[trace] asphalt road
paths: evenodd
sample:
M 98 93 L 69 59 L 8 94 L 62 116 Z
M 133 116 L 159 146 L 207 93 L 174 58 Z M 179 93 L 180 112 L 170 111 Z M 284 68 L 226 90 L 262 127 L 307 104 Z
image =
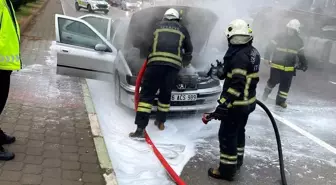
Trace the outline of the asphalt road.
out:
M 324 71 L 310 69 L 306 73 L 298 72 L 296 77 L 294 78 L 288 101 L 289 107 L 285 110 L 275 107 L 274 103 L 277 87 L 276 88 L 266 103 L 280 121 L 278 119 L 278 126 L 281 134 L 288 182 L 288 184 L 307 185 L 313 185 L 320 184 L 329 185 L 336 184 L 336 133 L 336 93 L 336 74 L 333 75 Z M 237 181 L 229 184 L 244 185 L 262 185 L 279 184 L 280 177 L 275 139 L 271 125 L 265 114 L 258 109 L 250 117 L 247 129 L 245 164 L 237 176 Z M 209 167 L 217 166 L 219 153 L 218 149 L 217 132 L 213 136 L 199 142 L 195 156 L 189 161 L 181 175 L 187 184 L 198 185 L 221 185 L 229 183 L 207 178 L 207 171 Z M 75 11 L 73 0 L 61 0 L 65 14 L 76 17 L 87 14 L 87 10 Z M 264 64 L 261 69 L 261 80 L 258 87 L 259 96 L 262 92 L 268 77 L 268 69 Z M 113 18 L 127 15 L 127 13 L 117 8 L 112 7 L 108 15 Z M 212 123 L 211 127 L 214 126 L 218 127 L 218 123 Z

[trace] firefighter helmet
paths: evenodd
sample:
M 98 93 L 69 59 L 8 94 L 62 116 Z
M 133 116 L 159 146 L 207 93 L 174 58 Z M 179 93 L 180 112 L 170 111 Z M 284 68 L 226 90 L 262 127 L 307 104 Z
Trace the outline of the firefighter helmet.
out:
M 286 27 L 297 31 L 298 32 L 300 32 L 300 25 L 301 27 L 299 20 L 295 19 L 291 20 L 290 20 L 286 26 L 288 26 Z
M 249 24 L 245 21 L 241 19 L 236 19 L 231 22 L 226 30 L 226 34 L 227 38 L 231 38 L 233 36 L 237 35 L 244 36 L 248 36 L 252 37 L 252 30 L 249 26 Z
M 169 9 L 165 12 L 164 17 L 165 18 L 169 20 L 180 19 L 180 17 L 179 13 L 176 9 L 172 8 Z

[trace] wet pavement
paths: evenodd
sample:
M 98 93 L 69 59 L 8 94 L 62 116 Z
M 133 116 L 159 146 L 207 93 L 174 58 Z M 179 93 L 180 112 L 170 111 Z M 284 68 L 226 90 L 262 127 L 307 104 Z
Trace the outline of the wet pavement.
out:
M 9 134 L 16 136 L 17 140 L 15 143 L 5 147 L 16 154 L 15 160 L 6 162 L 0 162 L 0 185 L 23 185 L 32 184 L 37 185 L 41 184 L 56 185 L 95 185 L 104 184 L 104 180 L 99 165 L 93 141 L 88 117 L 83 99 L 82 87 L 79 79 L 56 75 L 56 68 L 55 60 L 49 52 L 51 43 L 55 38 L 54 17 L 54 13 L 62 13 L 60 1 L 56 1 L 50 0 L 46 8 L 37 18 L 34 23 L 27 32 L 22 35 L 23 42 L 21 46 L 24 69 L 19 72 L 13 72 L 11 79 L 11 84 L 9 98 L 3 114 L 1 116 L 1 128 Z
M 302 135 L 287 124 L 278 121 L 278 125 L 282 139 L 284 157 L 288 184 L 308 185 L 323 184 L 329 185 L 336 184 L 336 154 L 326 149 L 333 150 L 336 145 L 336 129 L 335 118 L 336 108 L 336 74 L 328 73 L 324 70 L 310 69 L 305 73 L 299 71 L 293 81 L 288 101 L 289 107 L 285 110 L 275 107 L 274 102 L 278 86 L 275 88 L 269 99 L 266 103 L 273 112 L 278 116 L 306 131 L 312 135 L 330 145 L 330 147 L 325 145 L 314 138 L 312 139 L 306 135 Z M 217 132 L 211 137 L 198 141 L 196 155 L 187 163 L 180 177 L 188 184 L 197 185 L 237 184 L 238 185 L 263 185 L 280 184 L 280 176 L 277 151 L 274 133 L 271 124 L 265 114 L 258 109 L 250 117 L 246 134 L 246 151 L 244 165 L 237 175 L 237 181 L 230 183 L 214 180 L 207 177 L 207 171 L 209 167 L 214 167 L 218 165 L 218 158 L 219 154 Z M 76 13 L 72 0 L 62 0 L 64 9 L 66 14 L 77 17 L 86 14 L 85 10 Z M 262 92 L 269 74 L 267 67 L 262 65 L 261 80 L 258 86 L 259 97 Z M 113 7 L 108 16 L 113 17 L 124 16 L 125 12 Z M 213 122 L 207 126 L 211 127 L 219 127 L 217 123 Z

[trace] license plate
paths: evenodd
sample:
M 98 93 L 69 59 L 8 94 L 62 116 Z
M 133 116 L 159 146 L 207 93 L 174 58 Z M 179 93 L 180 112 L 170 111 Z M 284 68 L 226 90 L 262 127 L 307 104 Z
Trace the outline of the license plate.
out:
M 173 94 L 171 97 L 171 101 L 196 101 L 197 99 L 197 94 Z

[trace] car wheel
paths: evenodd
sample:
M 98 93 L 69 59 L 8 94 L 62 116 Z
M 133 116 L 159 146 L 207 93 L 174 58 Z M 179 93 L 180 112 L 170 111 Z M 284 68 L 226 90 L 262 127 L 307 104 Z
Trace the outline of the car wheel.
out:
M 115 84 L 114 82 L 115 96 L 115 104 L 119 106 L 121 106 L 121 95 L 120 84 L 120 80 L 118 72 L 116 72 L 114 78 L 114 80 Z
M 87 8 L 90 13 L 91 13 L 95 12 L 93 11 L 91 5 L 88 5 L 88 8 Z
M 75 4 L 75 8 L 78 12 L 80 9 L 78 2 L 76 2 Z
M 109 11 L 104 11 L 105 16 L 107 14 L 108 14 Z

